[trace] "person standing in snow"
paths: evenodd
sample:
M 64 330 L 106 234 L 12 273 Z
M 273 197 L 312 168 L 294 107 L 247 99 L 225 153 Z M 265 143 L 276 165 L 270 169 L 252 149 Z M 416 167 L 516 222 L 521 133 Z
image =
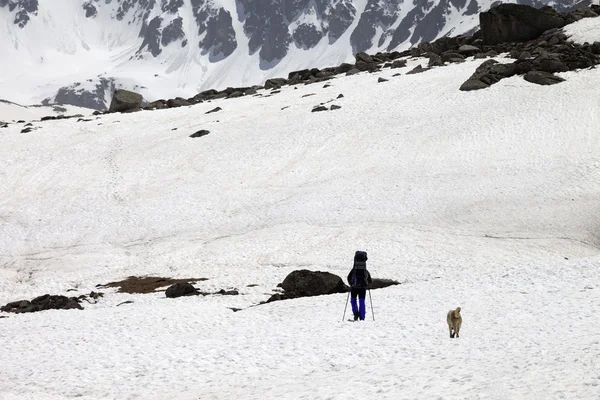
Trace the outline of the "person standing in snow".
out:
M 351 289 L 351 304 L 355 322 L 357 319 L 365 320 L 366 310 L 365 300 L 367 288 L 372 281 L 370 274 L 366 267 L 367 253 L 363 251 L 355 251 L 354 264 L 352 269 L 348 275 L 347 280 Z M 358 304 L 357 301 L 357 296 L 358 298 Z

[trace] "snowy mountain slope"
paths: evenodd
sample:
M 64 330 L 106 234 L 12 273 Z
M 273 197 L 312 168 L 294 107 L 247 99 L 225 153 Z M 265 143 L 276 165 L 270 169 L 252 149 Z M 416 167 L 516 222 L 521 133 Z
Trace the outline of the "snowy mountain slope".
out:
M 0 98 L 23 104 L 36 104 L 42 101 L 101 109 L 107 106 L 115 86 L 140 91 L 150 102 L 159 98 L 190 97 L 203 89 L 250 85 L 303 68 L 331 66 L 351 60 L 355 52 L 409 48 L 412 44 L 446 35 L 456 35 L 473 30 L 478 24 L 478 12 L 487 10 L 493 0 L 437 0 L 433 1 L 363 0 L 139 0 L 86 1 L 68 0 L 57 2 L 49 0 L 0 0 L 0 50 L 5 61 L 0 66 Z M 572 2 L 556 2 L 556 7 L 572 7 Z
M 597 128 L 599 110 L 595 88 L 600 79 L 597 69 L 561 74 L 567 81 L 549 88 L 530 84 L 518 77 L 507 78 L 482 92 L 457 91 L 481 61 L 469 61 L 414 75 L 391 76 L 392 71 L 335 78 L 327 89 L 316 85 L 283 88 L 281 94 L 233 99 L 167 110 L 103 116 L 90 122 L 48 121 L 26 135 L 13 125 L 0 131 L 0 304 L 47 293 L 87 294 L 95 285 L 135 275 L 196 276 L 210 279 L 197 285 L 204 289 L 239 288 L 242 295 L 164 299 L 164 294 L 130 295 L 109 291 L 98 304 L 86 304 L 83 311 L 52 311 L 1 318 L 0 389 L 3 399 L 224 399 L 427 398 L 470 399 L 543 398 L 592 399 L 598 396 L 600 236 L 597 224 L 600 163 Z M 244 308 L 266 299 L 289 272 L 302 267 L 345 275 L 355 249 L 367 250 L 373 276 L 402 280 L 402 286 L 372 292 L 375 321 L 341 323 L 345 294 L 276 302 L 233 313 L 228 307 Z M 461 338 L 450 342 L 445 325 L 445 311 L 462 305 L 464 322 Z M 596 18 L 570 25 L 566 31 L 581 42 L 599 40 Z M 312 106 L 334 99 L 340 110 L 311 114 Z M 199 129 L 209 129 L 211 134 L 194 140 L 188 136 Z M 217 105 L 224 111 L 204 114 Z M 378 75 L 391 80 L 378 85 Z M 134 303 L 115 307 L 128 299 Z

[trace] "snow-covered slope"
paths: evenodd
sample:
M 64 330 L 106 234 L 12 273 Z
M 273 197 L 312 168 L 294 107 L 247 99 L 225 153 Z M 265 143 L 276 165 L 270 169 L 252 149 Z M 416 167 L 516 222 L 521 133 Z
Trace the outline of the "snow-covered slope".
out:
M 25 106 L 5 101 L 0 100 L 0 121 L 7 122 L 15 122 L 21 120 L 29 121 L 47 116 L 70 115 L 88 115 L 93 112 L 88 108 L 83 108 L 70 105 L 60 106 Z
M 351 60 L 355 52 L 397 49 L 404 49 L 423 40 L 429 41 L 444 35 L 456 35 L 473 30 L 478 25 L 478 13 L 488 9 L 494 0 L 406 0 L 118 0 L 100 1 L 60 0 L 0 0 L 0 52 L 4 61 L 0 64 L 0 98 L 23 104 L 46 102 L 103 109 L 108 105 L 114 88 L 119 87 L 140 91 L 149 102 L 160 98 L 191 97 L 201 89 L 260 84 L 268 77 L 281 76 L 301 68 L 333 66 Z M 573 6 L 571 1 L 554 4 L 557 8 Z M 533 0 L 526 4 L 542 4 Z
M 457 91 L 481 61 L 466 61 L 415 75 L 392 76 L 390 71 L 336 78 L 327 89 L 316 85 L 283 88 L 281 94 L 227 100 L 168 110 L 104 116 L 89 122 L 47 121 L 25 135 L 14 124 L 0 131 L 0 304 L 47 293 L 87 294 L 99 284 L 139 274 L 210 278 L 197 284 L 201 289 L 238 288 L 242 295 L 165 299 L 163 294 L 131 295 L 108 292 L 98 304 L 85 304 L 85 311 L 51 311 L 0 318 L 0 395 L 3 399 L 326 399 L 368 398 L 389 399 L 539 399 L 592 399 L 598 397 L 600 344 L 600 240 L 598 227 L 600 180 L 599 111 L 596 88 L 600 75 L 597 69 L 560 74 L 568 81 L 549 87 L 532 85 L 517 77 L 504 79 L 488 89 L 475 92 Z M 275 302 L 234 313 L 228 307 L 244 308 L 267 298 L 288 273 L 300 267 L 346 275 L 355 249 L 367 250 L 373 276 L 402 280 L 402 285 L 372 292 L 375 319 L 360 323 L 341 322 L 346 294 Z M 447 338 L 445 311 L 460 305 L 464 309 L 461 339 Z M 568 28 L 578 40 L 591 42 L 595 20 L 590 18 Z M 335 98 L 340 110 L 311 114 L 312 106 Z M 211 134 L 193 140 L 189 134 L 207 128 Z M 204 114 L 218 104 L 223 111 Z M 378 75 L 391 79 L 378 85 Z M 127 299 L 134 303 L 114 307 Z

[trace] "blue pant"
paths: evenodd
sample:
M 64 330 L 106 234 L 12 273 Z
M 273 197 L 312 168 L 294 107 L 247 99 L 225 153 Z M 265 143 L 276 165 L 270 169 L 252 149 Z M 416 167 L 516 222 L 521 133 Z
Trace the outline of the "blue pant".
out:
M 359 315 L 360 320 L 364 320 L 366 313 L 365 299 L 366 293 L 366 288 L 356 288 L 352 287 L 351 290 L 351 300 L 352 310 L 354 315 Z M 357 302 L 357 296 L 358 298 L 358 305 Z

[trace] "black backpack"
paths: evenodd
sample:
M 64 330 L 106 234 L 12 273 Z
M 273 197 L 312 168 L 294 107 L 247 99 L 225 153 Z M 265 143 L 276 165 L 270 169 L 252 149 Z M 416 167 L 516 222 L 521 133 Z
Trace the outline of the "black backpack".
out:
M 368 285 L 368 274 L 366 266 L 367 257 L 367 253 L 363 251 L 357 251 L 355 254 L 353 268 L 351 272 L 349 282 L 352 287 L 361 288 L 366 288 Z

